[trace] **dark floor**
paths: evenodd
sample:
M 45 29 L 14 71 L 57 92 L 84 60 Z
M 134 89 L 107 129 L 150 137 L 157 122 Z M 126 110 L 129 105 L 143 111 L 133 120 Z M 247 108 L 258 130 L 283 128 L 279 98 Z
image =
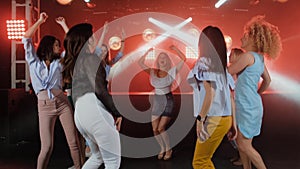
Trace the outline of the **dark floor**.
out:
M 263 96 L 265 112 L 261 135 L 255 138 L 253 144 L 256 149 L 260 152 L 268 168 L 273 169 L 300 169 L 300 148 L 299 144 L 300 140 L 300 105 L 295 101 L 287 99 L 289 95 L 269 94 Z M 37 156 L 39 152 L 39 137 L 33 133 L 37 133 L 36 125 L 36 116 L 29 115 L 33 111 L 27 106 L 31 104 L 20 104 L 19 107 L 25 114 L 23 113 L 21 120 L 10 120 L 9 131 L 6 136 L 9 136 L 10 140 L 4 140 L 6 139 L 3 135 L 3 131 L 0 130 L 0 169 L 31 169 L 35 168 Z M 142 158 L 128 158 L 122 157 L 121 169 L 152 169 L 156 168 L 161 169 L 192 169 L 191 165 L 195 140 L 194 127 L 187 136 L 177 145 L 173 149 L 174 151 L 172 160 L 167 161 L 157 160 L 156 157 Z M 59 123 L 56 124 L 55 147 L 49 165 L 48 169 L 66 169 L 72 165 L 72 161 L 69 154 L 63 132 Z M 230 143 L 225 138 L 214 155 L 213 161 L 217 169 L 239 169 L 243 167 L 234 167 L 228 160 L 236 154 Z M 22 103 L 32 102 L 31 97 L 21 100 Z M 3 117 L 0 125 L 0 129 L 5 128 Z M 127 129 L 132 130 L 128 124 Z M 29 121 L 27 116 L 32 116 Z M 126 128 L 126 121 L 123 127 Z

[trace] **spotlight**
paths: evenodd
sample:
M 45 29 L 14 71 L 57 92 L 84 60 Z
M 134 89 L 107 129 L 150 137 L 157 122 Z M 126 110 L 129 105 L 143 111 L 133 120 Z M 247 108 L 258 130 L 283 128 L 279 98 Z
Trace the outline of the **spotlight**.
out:
M 91 2 L 85 4 L 88 6 L 86 7 L 91 8 L 95 8 L 96 6 L 96 4 Z
M 18 40 L 22 39 L 23 35 L 24 37 L 25 31 L 25 21 L 23 20 L 7 20 L 6 23 L 7 27 L 7 31 L 8 39 L 14 40 Z
M 227 50 L 230 50 L 232 46 L 232 38 L 228 35 L 224 35 L 224 38 L 226 45 Z
M 58 3 L 62 5 L 67 5 L 71 3 L 73 1 L 71 0 L 57 0 Z
M 198 48 L 190 47 L 192 46 L 187 46 L 186 49 L 186 53 L 185 51 L 186 58 L 195 59 L 197 59 L 199 55 L 198 54 Z
M 117 36 L 114 36 L 110 38 L 109 41 L 109 47 L 113 50 L 119 50 L 121 47 L 121 38 Z
M 96 7 L 96 3 L 94 1 L 90 0 L 84 0 L 84 2 L 85 2 L 87 7 L 90 8 L 95 8 Z
M 215 4 L 215 8 L 218 8 L 226 2 L 228 0 L 220 0 Z
M 196 28 L 192 28 L 187 31 L 193 36 L 198 38 L 200 34 L 200 33 Z
M 289 0 L 272 0 L 277 2 L 284 3 L 288 1 Z
M 148 28 L 144 30 L 143 33 L 143 39 L 147 42 L 155 38 L 155 33 L 152 29 Z

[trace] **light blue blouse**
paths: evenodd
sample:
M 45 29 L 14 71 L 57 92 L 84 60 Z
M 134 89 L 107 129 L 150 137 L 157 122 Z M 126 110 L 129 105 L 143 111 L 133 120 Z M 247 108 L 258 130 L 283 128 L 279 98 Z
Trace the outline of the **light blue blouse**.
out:
M 24 38 L 23 37 L 22 42 L 24 44 L 25 54 L 25 58 L 29 66 L 31 81 L 34 90 L 36 94 L 43 90 L 47 90 L 48 92 L 48 96 L 51 100 L 54 96 L 51 92 L 51 89 L 62 89 L 62 66 L 59 59 L 57 59 L 51 62 L 49 70 L 48 69 L 44 61 L 39 60 L 39 58 L 38 58 L 32 42 L 32 38 Z
M 116 56 L 116 58 L 115 56 L 112 60 L 112 64 L 114 64 L 122 58 L 123 54 L 122 52 L 118 52 Z M 106 64 L 105 66 L 106 76 L 108 79 L 110 71 L 111 67 L 110 65 Z M 98 56 L 101 56 L 102 52 L 102 49 L 101 48 L 97 46 L 95 50 L 95 54 Z
M 207 71 L 211 62 L 208 58 L 201 57 L 196 63 L 192 70 L 189 73 L 187 79 L 188 83 L 192 86 L 193 90 L 194 116 L 196 117 L 200 112 L 202 107 L 206 92 L 204 86 L 203 81 L 210 81 L 215 91 L 215 94 L 207 116 L 228 116 L 232 115 L 231 108 L 230 89 L 233 90 L 235 86 L 233 77 L 226 70 L 226 74 L 227 80 L 225 80 L 225 73 L 219 73 L 211 72 Z

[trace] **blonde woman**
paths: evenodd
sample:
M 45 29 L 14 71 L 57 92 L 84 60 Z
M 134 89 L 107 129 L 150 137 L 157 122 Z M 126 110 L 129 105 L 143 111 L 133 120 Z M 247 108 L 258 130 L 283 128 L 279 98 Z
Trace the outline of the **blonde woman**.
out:
M 178 73 L 182 67 L 184 62 L 186 59 L 185 55 L 176 47 L 173 45 L 169 48 L 176 52 L 181 59 L 181 60 L 176 66 L 172 66 L 171 60 L 166 52 L 162 52 L 157 56 L 156 63 L 156 68 L 150 68 L 144 63 L 146 58 L 147 54 L 153 50 L 152 48 L 147 51 L 139 60 L 139 64 L 144 71 L 150 75 L 150 81 L 151 85 L 155 88 L 155 92 L 153 105 L 152 112 L 152 128 L 156 139 L 160 146 L 161 150 L 158 155 L 158 159 L 169 160 L 172 156 L 172 150 L 170 146 L 170 142 L 169 137 L 166 131 L 166 128 L 169 123 L 171 119 L 174 105 L 174 100 L 172 92 L 171 87 L 175 79 L 176 73 Z

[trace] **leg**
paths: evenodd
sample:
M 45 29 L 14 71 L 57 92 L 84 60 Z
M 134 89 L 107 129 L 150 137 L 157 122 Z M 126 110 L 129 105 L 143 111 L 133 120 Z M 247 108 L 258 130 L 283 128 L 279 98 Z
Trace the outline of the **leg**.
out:
M 84 165 L 82 169 L 95 169 L 93 168 L 97 169 L 102 165 L 103 161 L 101 153 L 97 144 L 97 143 L 94 142 L 89 140 L 90 139 L 86 139 L 87 143 L 88 142 L 90 149 L 91 153 L 92 152 L 90 157 L 88 159 Z
M 86 139 L 88 139 L 95 144 L 96 144 L 99 149 L 106 168 L 109 169 L 117 169 L 120 167 L 121 157 L 121 151 L 119 134 L 114 124 L 114 120 L 111 114 L 106 110 L 104 106 L 97 98 L 94 93 L 88 93 L 78 99 L 75 106 L 75 119 L 76 125 L 78 129 Z M 94 150 L 96 149 L 91 147 L 92 151 L 92 155 L 97 155 Z M 99 158 L 95 158 L 95 161 L 100 162 Z M 87 167 L 84 165 L 85 168 L 93 168 L 91 167 Z M 89 163 L 90 158 L 89 160 L 85 163 Z
M 245 169 L 251 169 L 251 161 L 257 169 L 266 169 L 266 167 L 264 163 L 262 158 L 258 152 L 253 148 L 252 143 L 252 139 L 248 139 L 244 137 L 240 131 L 238 133 L 237 141 L 241 158 L 244 168 Z
M 98 146 L 96 142 L 95 141 L 91 141 L 89 137 L 92 137 L 92 135 L 87 132 L 88 131 L 84 129 L 85 123 L 84 125 L 85 119 L 79 119 L 78 114 L 82 113 L 86 113 L 84 112 L 79 112 L 82 110 L 78 109 L 75 113 L 74 119 L 77 128 L 88 144 L 90 148 L 92 153 L 90 154 L 92 155 L 84 164 L 82 168 L 83 169 L 98 169 L 101 165 L 103 162 L 103 160 Z M 82 117 L 86 117 L 88 116 L 84 116 Z
M 120 166 L 121 158 L 121 154 L 120 141 L 119 134 L 115 128 L 114 132 L 111 131 L 113 130 L 108 130 L 108 128 L 106 128 L 105 132 L 103 129 L 102 131 L 98 130 L 95 134 L 94 133 L 95 139 L 100 150 L 99 152 L 100 152 L 103 159 L 104 163 L 106 169 L 118 169 Z M 92 149 L 92 156 L 94 155 L 94 151 Z
M 202 142 L 198 139 L 197 138 L 196 144 L 193 161 L 193 168 L 196 169 L 213 169 L 215 168 L 213 163 L 212 163 L 211 159 L 214 153 L 220 144 L 223 138 L 230 128 L 232 123 L 231 115 L 226 117 L 210 117 L 204 122 L 206 123 L 204 127 L 207 126 L 207 132 L 211 135 L 208 139 L 203 142 Z
M 158 127 L 158 131 L 161 136 L 162 139 L 166 147 L 166 153 L 164 159 L 165 160 L 167 160 L 171 158 L 172 152 L 170 145 L 170 142 L 168 134 L 166 131 L 166 128 L 169 123 L 171 119 L 170 117 L 166 116 L 162 116 L 160 119 Z
M 240 159 L 242 163 L 244 169 L 252 169 L 251 161 L 248 157 L 244 152 L 240 151 L 239 153 L 240 155 Z
M 209 144 L 208 142 L 201 143 L 199 139 L 197 139 L 195 148 L 194 153 L 193 161 L 192 164 L 194 169 L 214 169 L 214 166 L 211 160 L 211 158 L 214 152 L 213 152 L 209 146 L 214 146 L 213 144 Z
M 57 117 L 57 116 L 52 114 L 55 112 L 55 107 L 53 103 L 49 101 L 39 100 L 38 99 L 39 119 L 39 128 L 41 144 L 41 148 L 39 156 L 38 155 L 37 169 L 46 169 L 50 159 L 52 153 L 53 147 L 53 138 L 55 122 Z
M 73 160 L 74 166 L 76 169 L 80 169 L 82 165 L 80 156 L 79 147 L 79 139 L 76 128 L 74 122 L 73 112 L 72 111 L 70 106 L 65 98 L 59 98 L 57 99 L 62 99 L 57 101 L 58 109 L 60 110 L 59 115 L 60 120 L 65 133 L 66 139 L 67 140 L 71 155 L 71 156 Z
M 159 156 L 158 154 L 158 159 L 162 159 L 163 158 L 163 154 L 165 151 L 163 140 L 160 134 L 159 135 L 159 131 L 158 128 L 161 117 L 157 116 L 152 116 L 152 127 L 153 133 L 159 145 L 161 150 L 160 151 Z
M 77 141 L 76 141 L 78 145 L 79 149 L 80 156 L 80 160 L 81 164 L 84 164 L 85 160 L 85 141 L 83 137 L 78 130 L 76 133 L 77 134 L 76 139 L 77 137 Z M 72 98 L 71 93 L 68 93 L 71 95 L 66 94 L 69 96 L 67 96 L 68 102 L 70 105 L 72 109 L 72 112 L 74 112 L 75 108 L 73 103 L 73 99 Z

